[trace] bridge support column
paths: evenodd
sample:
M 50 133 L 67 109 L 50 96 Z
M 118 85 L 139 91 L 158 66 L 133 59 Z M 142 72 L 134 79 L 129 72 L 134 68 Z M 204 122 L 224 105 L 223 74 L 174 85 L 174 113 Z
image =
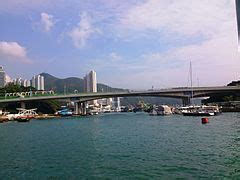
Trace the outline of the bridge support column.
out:
M 26 105 L 25 102 L 20 102 L 20 104 L 21 108 L 26 109 Z
M 81 113 L 82 115 L 86 115 L 87 114 L 86 107 L 86 102 L 82 102 L 84 103 L 81 103 Z
M 79 108 L 79 102 L 74 102 L 74 114 L 77 115 L 79 114 L 79 110 L 80 106 Z
M 189 106 L 190 104 L 190 98 L 183 98 L 182 101 L 183 106 Z
M 78 102 L 75 102 L 74 105 L 74 114 L 76 115 L 80 115 L 82 112 L 82 103 Z

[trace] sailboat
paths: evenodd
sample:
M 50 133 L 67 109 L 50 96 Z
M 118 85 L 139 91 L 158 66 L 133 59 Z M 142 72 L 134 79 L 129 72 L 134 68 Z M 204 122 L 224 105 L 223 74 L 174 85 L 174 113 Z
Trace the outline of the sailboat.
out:
M 200 105 L 196 106 L 194 105 L 189 105 L 191 106 L 182 107 L 182 111 L 181 111 L 184 116 L 213 116 L 219 114 L 219 107 L 217 106 L 212 106 Z M 192 64 L 190 60 L 190 75 L 191 91 L 191 98 L 190 100 L 191 104 L 193 104 L 193 92 L 192 69 Z

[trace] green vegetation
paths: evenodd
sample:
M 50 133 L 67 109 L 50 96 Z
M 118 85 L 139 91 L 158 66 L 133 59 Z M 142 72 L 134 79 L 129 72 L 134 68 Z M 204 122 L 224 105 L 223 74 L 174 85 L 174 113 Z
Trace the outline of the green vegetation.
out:
M 8 83 L 4 88 L 0 88 L 0 96 L 5 96 L 5 93 L 9 93 L 24 92 L 31 91 L 32 89 L 32 91 L 36 90 L 35 88 L 31 87 L 22 87 L 24 86 L 15 85 L 12 83 Z
M 84 88 L 84 83 L 83 79 L 75 77 L 71 77 L 63 79 L 60 79 L 51 75 L 47 73 L 41 73 L 40 75 L 44 77 L 45 81 L 45 90 L 52 90 L 57 93 L 67 93 L 67 94 L 76 92 L 81 93 L 85 92 L 84 91 L 83 86 Z M 110 87 L 104 84 L 98 83 L 97 86 L 97 91 L 100 92 L 107 92 L 126 91 L 125 89 L 115 88 Z
M 240 94 L 238 93 L 233 94 L 231 93 L 222 93 L 220 94 L 215 94 L 209 97 L 208 99 L 204 100 L 203 99 L 203 103 L 212 103 L 227 102 L 236 101 L 240 101 Z M 226 86 L 238 86 L 240 85 L 240 81 L 233 81 Z
M 39 100 L 37 101 L 27 102 L 26 104 L 26 108 L 29 109 L 34 108 L 38 108 L 37 112 L 40 113 L 48 113 L 52 114 L 56 112 L 56 110 L 60 108 L 60 104 L 58 101 L 54 100 Z M 0 98 L 5 98 L 5 93 L 28 92 L 31 91 L 35 91 L 36 89 L 32 87 L 25 87 L 17 85 L 15 85 L 12 83 L 7 84 L 4 88 L 0 88 Z M 18 111 L 15 109 L 21 107 L 20 103 L 0 103 L 0 109 L 2 109 L 15 113 Z M 12 98 L 16 98 L 16 96 L 11 96 L 6 98 Z M 32 96 L 44 96 L 41 94 L 42 95 L 37 94 Z M 48 94 L 43 95 L 46 96 L 50 94 Z

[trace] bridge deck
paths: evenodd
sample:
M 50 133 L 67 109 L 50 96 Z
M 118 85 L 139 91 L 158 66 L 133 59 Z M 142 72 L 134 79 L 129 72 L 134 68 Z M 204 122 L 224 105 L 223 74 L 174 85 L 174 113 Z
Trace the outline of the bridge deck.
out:
M 109 98 L 112 97 L 124 97 L 145 96 L 162 97 L 183 98 L 190 97 L 191 92 L 195 93 L 194 94 L 194 96 L 197 92 L 199 94 L 195 96 L 202 97 L 204 97 L 210 93 L 234 92 L 240 92 L 240 86 L 223 86 L 219 87 L 204 87 L 184 88 L 180 88 L 162 89 L 158 90 L 140 91 L 115 92 L 101 93 L 80 93 L 76 94 L 56 95 L 43 96 L 31 97 L 23 97 L 8 99 L 4 99 L 0 100 L 0 103 L 17 102 L 33 101 L 40 100 L 61 99 L 69 99 L 73 98 L 86 99 L 84 100 L 91 99 Z

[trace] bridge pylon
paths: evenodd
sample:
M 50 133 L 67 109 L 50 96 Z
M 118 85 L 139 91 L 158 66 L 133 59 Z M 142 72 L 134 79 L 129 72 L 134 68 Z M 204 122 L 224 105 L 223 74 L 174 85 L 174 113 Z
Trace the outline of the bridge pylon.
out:
M 82 102 L 78 101 L 79 102 L 74 102 L 74 114 L 77 115 L 86 115 L 87 111 L 86 110 L 86 102 Z
M 25 102 L 20 102 L 20 104 L 21 108 L 26 109 L 26 105 Z
M 190 97 L 186 97 L 182 98 L 182 105 L 185 106 L 189 106 L 191 104 L 190 99 Z
M 79 102 L 74 102 L 74 114 L 77 115 L 81 114 L 81 103 Z

